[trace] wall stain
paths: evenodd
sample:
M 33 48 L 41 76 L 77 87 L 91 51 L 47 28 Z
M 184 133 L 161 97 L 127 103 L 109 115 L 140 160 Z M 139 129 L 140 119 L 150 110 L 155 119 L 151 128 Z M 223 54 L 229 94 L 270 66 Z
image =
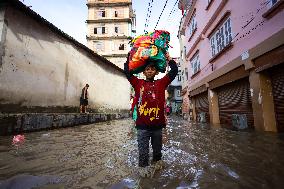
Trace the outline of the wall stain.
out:
M 67 96 L 67 90 L 68 84 L 69 74 L 69 70 L 68 61 L 66 64 L 65 70 L 65 74 L 64 89 L 64 99 L 66 102 Z

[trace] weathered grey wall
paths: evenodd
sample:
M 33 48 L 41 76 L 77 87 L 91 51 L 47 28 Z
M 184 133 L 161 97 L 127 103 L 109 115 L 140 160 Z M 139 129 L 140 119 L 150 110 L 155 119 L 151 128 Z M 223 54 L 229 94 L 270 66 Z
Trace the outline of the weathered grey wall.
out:
M 4 43 L 6 35 L 6 28 L 7 30 L 4 19 L 5 9 L 0 7 L 0 70 L 2 66 L 2 59 L 4 51 Z
M 122 72 L 90 56 L 87 52 L 73 44 L 72 42 L 56 32 L 52 31 L 47 25 L 41 23 L 19 10 L 9 7 L 5 12 L 5 18 L 7 26 L 7 30 L 4 37 L 1 38 L 1 44 L 4 43 L 4 46 L 0 46 L 4 52 L 2 55 L 2 64 L 0 67 L 0 112 L 13 111 L 19 111 L 23 106 L 31 110 L 43 111 L 47 108 L 53 108 L 52 111 L 67 111 L 68 107 L 73 112 L 79 105 L 79 99 L 81 90 L 87 82 L 90 86 L 89 91 L 89 101 L 90 107 L 99 111 L 114 110 L 125 110 L 129 109 L 129 84 Z M 3 25 L 2 11 L 0 14 L 0 34 L 3 34 Z

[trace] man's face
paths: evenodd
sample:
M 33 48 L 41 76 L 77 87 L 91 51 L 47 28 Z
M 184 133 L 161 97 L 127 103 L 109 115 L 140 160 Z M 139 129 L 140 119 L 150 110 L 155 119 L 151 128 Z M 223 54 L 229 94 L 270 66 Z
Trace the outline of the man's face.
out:
M 143 73 L 146 77 L 146 79 L 154 79 L 154 78 L 157 73 L 157 69 L 152 65 L 148 66 L 147 66 L 144 71 Z

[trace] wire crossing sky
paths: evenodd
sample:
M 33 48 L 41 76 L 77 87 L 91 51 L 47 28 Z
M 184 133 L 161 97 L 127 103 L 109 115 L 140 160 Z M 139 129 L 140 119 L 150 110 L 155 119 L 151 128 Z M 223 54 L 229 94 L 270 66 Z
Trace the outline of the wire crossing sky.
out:
M 168 15 L 168 20 L 170 18 L 173 12 L 174 12 L 176 11 L 173 11 L 177 9 L 176 4 L 177 4 L 179 0 L 176 0 L 176 1 L 173 7 L 170 12 L 169 17 Z
M 171 34 L 171 39 L 170 44 L 173 48 L 169 49 L 171 56 L 176 57 L 180 56 L 180 51 L 179 42 L 177 36 L 179 28 L 180 20 L 182 16 L 181 12 L 178 8 L 177 3 L 178 5 L 178 0 L 167 0 L 167 3 L 165 7 L 165 1 L 157 0 L 152 2 L 152 0 L 147 1 L 137 0 L 133 0 L 133 6 L 136 11 L 136 16 L 137 24 L 136 29 L 137 31 L 136 36 L 142 35 L 148 32 L 154 31 L 154 29 L 161 30 L 168 30 Z M 148 10 L 150 10 L 150 7 L 152 11 L 150 17 Z M 141 23 L 142 20 L 146 22 Z M 150 6 L 149 5 L 150 2 Z
M 81 43 L 86 45 L 86 41 L 87 27 L 86 22 L 88 15 L 88 9 L 86 5 L 87 0 L 27 0 L 21 0 L 26 6 L 31 6 L 32 11 L 33 10 L 60 29 Z M 136 28 L 136 36 L 144 34 L 145 24 L 145 20 L 147 24 L 147 31 L 150 32 L 154 31 L 154 28 L 161 30 L 168 30 L 171 34 L 171 38 L 170 45 L 174 47 L 169 49 L 171 56 L 175 57 L 179 56 L 179 42 L 177 36 L 177 34 L 181 17 L 181 11 L 177 11 L 177 0 L 167 0 L 167 6 L 163 7 L 162 4 L 165 1 L 157 0 L 132 0 L 133 9 L 135 10 L 137 23 Z
M 144 32 L 145 33 L 147 33 L 147 30 L 151 16 L 153 4 L 153 0 L 149 0 L 147 14 L 145 23 Z
M 155 26 L 154 29 L 155 30 L 157 26 L 164 11 L 167 4 L 168 0 L 166 0 L 166 1 L 163 8 L 161 13 Z

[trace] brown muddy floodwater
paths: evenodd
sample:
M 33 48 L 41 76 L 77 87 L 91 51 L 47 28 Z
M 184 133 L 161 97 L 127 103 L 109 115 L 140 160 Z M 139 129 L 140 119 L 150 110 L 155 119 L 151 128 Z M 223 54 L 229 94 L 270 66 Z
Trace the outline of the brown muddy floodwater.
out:
M 284 187 L 284 136 L 277 134 L 250 132 L 239 132 L 223 129 L 211 129 L 206 125 L 190 123 L 182 120 L 177 117 L 169 118 L 169 142 L 165 145 L 163 150 L 166 167 L 154 174 L 153 178 L 139 178 L 137 171 L 137 161 L 138 155 L 136 139 L 132 139 L 127 136 L 127 132 L 133 123 L 130 119 L 120 120 L 70 128 L 30 133 L 26 133 L 24 143 L 12 145 L 13 136 L 0 136 L 0 188 L 24 189 L 37 188 L 45 189 L 50 188 L 119 189 L 126 188 L 157 189 L 161 188 L 170 189 L 186 189 L 190 188 L 211 189 L 267 189 Z

